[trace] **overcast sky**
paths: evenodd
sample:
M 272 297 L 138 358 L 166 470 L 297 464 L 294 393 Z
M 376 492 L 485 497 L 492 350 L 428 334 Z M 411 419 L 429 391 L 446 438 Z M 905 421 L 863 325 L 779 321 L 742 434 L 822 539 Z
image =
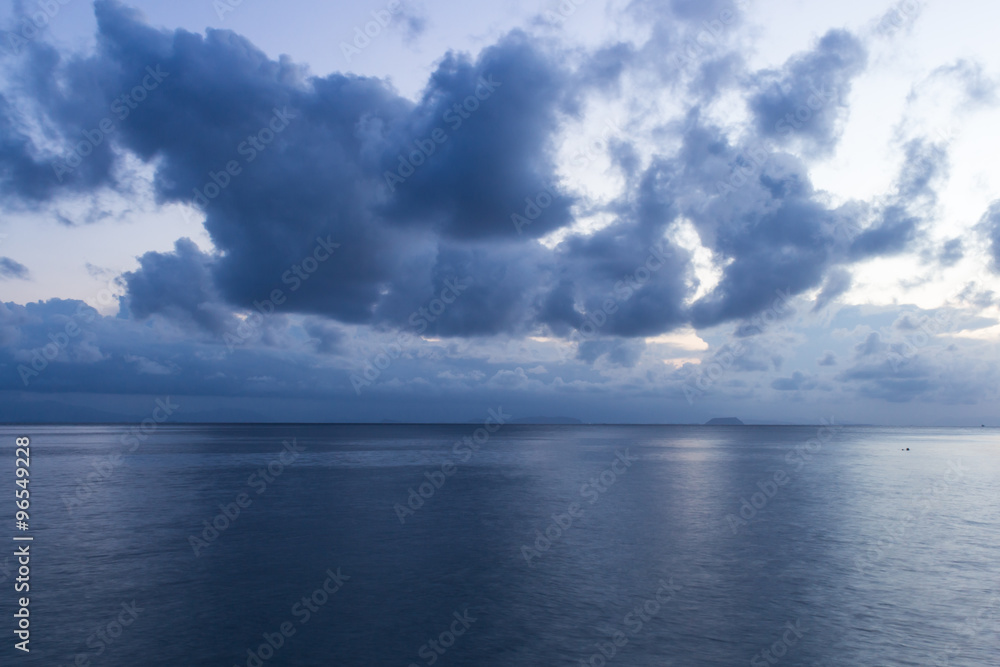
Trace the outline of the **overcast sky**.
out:
M 697 422 L 728 415 L 750 422 L 969 425 L 996 424 L 1000 285 L 1000 132 L 996 131 L 1000 53 L 994 46 L 1000 6 L 980 0 L 821 3 L 787 0 L 549 0 L 481 4 L 428 1 L 335 2 L 30 0 L 0 3 L 0 420 L 142 419 L 166 395 L 181 405 L 175 420 L 469 421 L 498 406 L 517 417 L 565 415 L 589 422 Z

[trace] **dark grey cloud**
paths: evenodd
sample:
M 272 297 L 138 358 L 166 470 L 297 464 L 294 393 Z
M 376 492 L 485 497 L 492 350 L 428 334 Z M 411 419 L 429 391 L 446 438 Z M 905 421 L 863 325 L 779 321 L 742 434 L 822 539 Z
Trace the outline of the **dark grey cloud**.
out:
M 404 42 L 410 44 L 416 41 L 419 37 L 423 35 L 427 28 L 429 20 L 423 8 L 415 6 L 413 3 L 402 3 L 397 15 L 401 20 L 393 21 L 390 26 L 397 29 L 402 29 Z
M 605 357 L 610 364 L 621 367 L 631 368 L 636 365 L 646 348 L 646 342 L 641 339 L 600 339 L 596 340 L 584 340 L 578 347 L 577 358 L 591 365 L 600 358 Z
M 749 99 L 750 110 L 754 114 L 756 129 L 760 137 L 781 143 L 799 139 L 807 150 L 818 153 L 828 153 L 839 138 L 839 120 L 844 111 L 853 79 L 864 70 L 867 60 L 866 49 L 859 39 L 846 30 L 831 30 L 822 37 L 814 49 L 793 57 L 779 70 L 766 70 L 753 75 L 752 80 L 756 91 Z
M 576 112 L 577 78 L 523 33 L 512 33 L 473 60 L 451 53 L 439 65 L 418 103 L 407 102 L 382 80 L 336 74 L 312 79 L 286 59 L 273 62 L 246 40 L 228 31 L 209 30 L 205 36 L 150 28 L 135 11 L 104 0 L 95 3 L 99 29 L 96 55 L 64 58 L 42 45 L 22 66 L 21 81 L 69 145 L 112 113 L 116 98 L 156 70 L 162 80 L 60 183 L 53 175 L 62 158 L 44 158 L 14 126 L 11 113 L 5 114 L 0 159 L 10 165 L 3 187 L 6 195 L 38 202 L 75 188 L 114 185 L 111 144 L 157 164 L 154 186 L 161 202 L 195 203 L 205 211 L 205 226 L 220 254 L 195 260 L 191 246 L 145 256 L 141 268 L 129 277 L 130 307 L 137 318 L 162 312 L 214 330 L 226 319 L 217 301 L 242 309 L 280 287 L 288 292 L 288 310 L 327 316 L 344 322 L 404 324 L 448 278 L 459 277 L 452 264 L 474 264 L 476 287 L 439 321 L 438 334 L 489 334 L 522 326 L 530 317 L 523 304 L 539 259 L 531 239 L 570 223 L 573 199 L 558 188 L 549 143 L 565 117 Z M 321 238 L 344 248 L 292 292 L 284 276 L 310 256 Z M 525 251 L 504 253 L 505 265 L 476 240 L 519 241 Z M 519 231 L 511 222 L 540 200 L 545 210 Z M 181 267 L 192 268 L 181 287 L 174 272 Z M 511 277 L 494 286 L 488 282 L 502 271 Z M 403 182 L 386 178 L 393 171 Z
M 158 313 L 216 333 L 232 325 L 230 309 L 244 310 L 279 287 L 288 294 L 287 310 L 353 323 L 402 328 L 453 279 L 470 280 L 469 291 L 427 325 L 428 334 L 451 336 L 526 333 L 539 325 L 566 336 L 614 300 L 600 335 L 653 336 L 689 322 L 702 327 L 755 314 L 771 306 L 780 289 L 795 294 L 820 285 L 836 263 L 897 250 L 912 238 L 914 223 L 892 219 L 858 237 L 845 258 L 828 231 L 855 208 L 829 209 L 813 189 L 804 163 L 790 155 L 775 152 L 740 191 L 720 197 L 718 184 L 748 164 L 750 143 L 734 146 L 694 108 L 679 131 L 683 149 L 675 158 L 656 157 L 643 172 L 627 140 L 609 143 L 608 151 L 630 181 L 625 195 L 610 208 L 617 221 L 592 236 L 571 235 L 552 252 L 532 240 L 573 223 L 574 195 L 559 185 L 551 142 L 565 121 L 578 115 L 586 91 L 608 91 L 642 55 L 623 43 L 597 49 L 573 72 L 552 45 L 515 30 L 474 58 L 450 52 L 441 60 L 417 102 L 404 99 L 382 80 L 338 74 L 315 78 L 287 59 L 272 61 L 245 39 L 229 31 L 209 30 L 205 35 L 153 29 L 134 11 L 108 0 L 95 3 L 99 29 L 96 54 L 66 58 L 42 44 L 22 66 L 19 81 L 67 142 L 100 123 L 122 94 L 158 71 L 155 87 L 65 179 L 61 189 L 115 185 L 112 145 L 156 164 L 154 186 L 160 202 L 196 202 L 219 254 L 205 258 L 190 246 L 148 255 L 128 280 L 130 313 L 141 319 Z M 747 79 L 761 141 L 777 137 L 761 119 L 795 106 L 817 86 L 841 102 L 866 58 L 855 37 L 836 30 L 774 72 L 761 72 Z M 728 264 L 721 284 L 689 310 L 684 304 L 694 286 L 688 255 L 662 240 L 681 213 L 694 220 L 705 243 Z M 673 3 L 670 19 L 697 30 L 731 28 L 739 10 L 728 3 Z M 703 61 L 707 88 L 735 85 L 743 61 L 725 49 L 721 33 L 714 35 L 720 52 Z M 59 160 L 43 157 L 11 124 L 5 156 L 43 174 Z M 285 278 L 324 241 L 341 249 L 292 291 Z M 834 111 L 818 113 L 806 133 L 824 147 L 836 140 Z M 46 184 L 8 182 L 8 193 L 35 202 L 63 191 Z M 652 246 L 668 253 L 640 286 L 635 279 Z M 657 8 L 637 2 L 634 12 L 655 12 Z M 905 187 L 916 188 L 920 178 L 913 174 Z M 186 268 L 183 286 L 174 274 Z
M 578 75 L 584 85 L 593 86 L 605 94 L 612 94 L 617 93 L 621 77 L 628 67 L 635 62 L 635 50 L 631 44 L 624 42 L 619 42 L 598 49 L 588 56 Z
M 854 238 L 850 246 L 849 253 L 852 259 L 897 254 L 908 248 L 920 235 L 921 226 L 932 220 L 937 197 L 936 187 L 948 174 L 948 153 L 947 146 L 922 139 L 908 141 L 903 147 L 904 155 L 894 192 L 876 206 L 876 220 Z
M 135 317 L 141 320 L 156 314 L 162 315 L 172 320 L 219 335 L 235 329 L 236 321 L 215 288 L 211 273 L 214 261 L 212 257 L 201 252 L 191 240 L 184 238 L 176 241 L 174 251 L 170 253 L 149 252 L 139 258 L 139 270 L 125 273 L 123 279 L 128 292 L 123 305 Z
M 677 18 L 694 22 L 714 18 L 724 11 L 736 11 L 737 5 L 731 0 L 670 0 L 669 5 L 670 9 Z M 655 4 L 649 2 L 643 4 Z M 638 0 L 635 4 L 640 4 Z
M 839 130 L 851 84 L 867 63 L 866 49 L 859 39 L 845 30 L 833 30 L 821 38 L 812 50 L 792 56 L 781 68 L 725 78 L 742 82 L 754 120 L 753 132 L 734 143 L 726 132 L 702 121 L 699 108 L 692 108 L 682 131 L 683 143 L 672 180 L 681 209 L 696 225 L 703 242 L 726 264 L 720 284 L 691 307 L 690 316 L 695 326 L 709 326 L 734 319 L 747 318 L 766 310 L 780 293 L 792 295 L 827 284 L 823 304 L 843 292 L 851 279 L 847 266 L 862 259 L 901 252 L 915 241 L 937 198 L 933 188 L 947 168 L 946 148 L 925 142 L 909 143 L 893 195 L 875 203 L 851 202 L 831 209 L 822 193 L 813 189 L 806 164 L 799 158 L 769 146 L 797 146 L 806 153 L 829 153 L 839 140 Z M 739 69 L 742 61 L 733 54 L 724 55 L 730 68 Z M 709 95 L 722 84 L 707 81 L 703 92 Z
M 809 378 L 800 372 L 796 371 L 790 377 L 784 378 L 778 378 L 771 383 L 772 388 L 781 391 L 796 391 L 802 389 L 808 389 L 815 386 L 815 381 Z
M 721 92 L 737 83 L 745 68 L 745 62 L 743 56 L 736 52 L 729 52 L 722 56 L 706 59 L 700 64 L 695 75 L 690 84 L 688 90 L 703 101 L 707 101 L 716 98 Z
M 513 240 L 504 243 L 472 244 L 440 243 L 424 277 L 410 281 L 385 297 L 373 313 L 373 322 L 392 328 L 401 322 L 412 331 L 415 321 L 422 331 L 438 336 L 487 336 L 501 332 L 525 334 L 532 328 L 536 300 L 542 285 L 548 283 L 547 266 L 551 264 L 551 254 L 538 244 L 519 244 Z
M 996 294 L 991 290 L 981 288 L 977 282 L 969 282 L 956 294 L 956 298 L 960 303 L 969 304 L 982 308 L 987 308 L 995 304 L 996 298 Z
M 633 194 L 617 210 L 619 217 L 614 223 L 588 236 L 571 235 L 556 248 L 554 264 L 558 272 L 551 281 L 552 287 L 542 301 L 538 319 L 558 333 L 575 329 L 587 337 L 599 331 L 601 335 L 648 336 L 670 330 L 685 323 L 687 318 L 684 302 L 693 287 L 689 253 L 664 239 L 665 232 L 678 214 L 670 184 L 663 180 L 660 167 L 653 166 L 641 177 Z
M 303 328 L 310 337 L 310 342 L 314 343 L 316 352 L 322 354 L 340 354 L 344 349 L 345 336 L 342 330 L 334 324 L 324 320 L 319 319 L 309 321 L 305 323 Z
M 739 372 L 764 372 L 770 370 L 774 362 L 774 358 L 768 356 L 765 350 L 755 347 L 751 347 L 748 351 L 740 355 L 732 365 L 733 369 Z
M 394 191 L 383 209 L 391 221 L 407 224 L 427 222 L 453 238 L 476 238 L 511 235 L 511 215 L 523 213 L 529 202 L 556 180 L 551 141 L 564 113 L 573 112 L 576 88 L 572 86 L 570 73 L 562 70 L 551 57 L 540 51 L 526 34 L 515 32 L 486 50 L 475 63 L 452 53 L 439 65 L 423 95 L 421 103 L 398 128 L 383 151 L 382 171 L 404 175 L 415 165 L 405 182 L 387 184 Z M 572 199 L 555 187 L 547 192 L 551 199 L 544 214 L 519 231 L 534 238 L 570 223 Z
M 855 357 L 858 359 L 884 353 L 888 348 L 882 341 L 879 332 L 870 332 L 864 340 L 855 346 Z
M 913 313 L 904 313 L 892 324 L 893 328 L 905 331 L 913 331 L 919 329 L 919 324 Z
M 835 269 L 830 272 L 822 289 L 816 299 L 816 302 L 813 308 L 813 312 L 818 312 L 824 308 L 838 297 L 850 289 L 852 282 L 852 277 L 849 271 L 842 269 Z
M 878 222 L 870 228 L 866 229 L 853 240 L 850 247 L 851 258 L 860 259 L 872 256 L 894 254 L 903 251 L 916 236 L 919 218 L 910 214 L 902 205 L 890 205 L 884 209 Z
M 853 388 L 857 395 L 863 398 L 883 400 L 892 403 L 904 403 L 920 399 L 946 402 L 965 402 L 966 398 L 959 398 L 975 383 L 962 380 L 962 374 L 967 372 L 968 368 L 961 368 L 953 354 L 943 353 L 937 345 L 934 350 L 922 350 L 915 352 L 905 346 L 894 343 L 884 345 L 880 351 L 856 363 L 837 376 L 838 380 Z M 940 357 L 936 362 L 928 358 L 931 354 Z
M 931 206 L 935 200 L 933 186 L 945 167 L 942 148 L 921 142 L 911 142 L 892 197 L 875 205 L 854 201 L 832 209 L 823 194 L 812 187 L 806 164 L 798 157 L 766 147 L 777 137 L 760 119 L 790 103 L 812 88 L 834 91 L 838 108 L 854 77 L 863 69 L 866 59 L 861 42 L 847 32 L 835 31 L 823 38 L 812 51 L 793 57 L 781 71 L 754 74 L 751 106 L 757 105 L 757 136 L 744 137 L 737 145 L 723 129 L 705 122 L 697 105 L 677 128 L 682 143 L 679 153 L 671 159 L 655 158 L 643 174 L 632 174 L 632 181 L 656 185 L 657 197 L 642 198 L 630 192 L 627 200 L 644 206 L 645 220 L 673 221 L 679 212 L 695 223 L 702 241 L 725 265 L 722 280 L 710 293 L 692 305 L 687 316 L 695 326 L 708 326 L 753 316 L 775 306 L 776 299 L 789 297 L 830 282 L 826 300 L 842 292 L 851 279 L 846 266 L 861 259 L 900 252 L 915 240 L 927 212 L 916 208 Z M 831 148 L 838 138 L 834 123 L 837 112 L 833 107 L 811 110 L 815 144 Z M 565 309 L 566 299 L 552 301 L 549 306 Z
M 935 181 L 946 177 L 948 169 L 948 155 L 947 146 L 922 139 L 915 139 L 905 144 L 901 171 L 898 178 L 896 197 L 901 202 L 934 204 L 937 200 L 937 194 L 933 187 Z
M 626 7 L 626 13 L 639 26 L 650 31 L 648 40 L 636 49 L 634 58 L 638 71 L 651 73 L 664 84 L 673 85 L 688 80 L 689 90 L 704 98 L 726 74 L 735 73 L 734 63 L 742 62 L 739 56 L 732 48 L 735 30 L 741 23 L 744 3 L 728 0 L 659 2 L 655 0 L 634 0 Z
M 866 326 L 858 327 L 854 333 L 863 337 L 854 345 L 852 360 L 835 378 L 845 390 L 860 397 L 902 403 L 918 400 L 945 403 L 965 403 L 976 400 L 972 395 L 978 390 L 981 394 L 994 392 L 989 386 L 992 369 L 975 366 L 975 354 L 990 354 L 994 344 L 968 339 L 955 338 L 947 334 L 993 326 L 996 320 L 975 316 L 976 310 L 961 308 L 946 308 L 927 310 L 908 305 L 900 312 L 896 309 L 885 309 L 884 315 L 895 315 L 894 319 L 873 330 Z
M 995 273 L 1000 273 L 1000 200 L 996 200 L 990 204 L 987 211 L 981 218 L 977 226 L 980 233 L 986 238 L 991 259 L 991 267 Z
M 30 275 L 28 268 L 22 264 L 8 257 L 0 257 L 0 279 L 14 279 L 27 280 Z
M 299 344 L 288 338 L 279 352 L 268 348 L 240 347 L 231 354 L 221 353 L 216 339 L 180 336 L 163 319 L 142 323 L 127 318 L 102 316 L 81 301 L 55 299 L 23 306 L 9 303 L 0 306 L 0 339 L 5 339 L 0 354 L 0 390 L 49 393 L 141 394 L 215 396 L 330 397 L 351 392 L 346 372 L 316 365 L 313 344 L 301 335 Z M 13 338 L 3 332 L 14 332 Z
M 901 375 L 891 375 L 888 366 L 865 372 L 859 371 L 847 374 L 845 378 L 857 380 L 869 380 L 862 387 L 860 392 L 863 397 L 883 400 L 898 403 L 909 402 L 929 392 L 934 386 L 933 381 L 925 372 L 911 370 Z
M 956 238 L 948 241 L 942 245 L 938 254 L 938 260 L 943 266 L 948 267 L 953 266 L 963 259 L 964 255 L 964 244 L 961 238 Z
M 772 307 L 779 294 L 795 295 L 831 280 L 831 288 L 842 289 L 850 277 L 845 268 L 828 278 L 830 270 L 869 257 L 900 252 L 916 239 L 922 217 L 905 206 L 890 207 L 906 194 L 920 193 L 933 202 L 931 183 L 940 172 L 930 148 L 914 143 L 898 180 L 898 192 L 889 203 L 850 202 L 830 209 L 823 194 L 813 188 L 803 159 L 770 147 L 786 145 L 795 136 L 806 153 L 830 151 L 839 139 L 839 124 L 852 81 L 865 67 L 867 56 L 862 42 L 847 31 L 830 31 L 811 50 L 791 57 L 782 68 L 737 76 L 744 64 L 737 54 L 723 50 L 718 54 L 704 54 L 699 66 L 704 70 L 720 58 L 728 70 L 721 79 L 703 81 L 699 92 L 708 100 L 731 81 L 743 86 L 755 118 L 753 132 L 735 142 L 726 131 L 703 121 L 700 109 L 694 105 L 678 131 L 683 144 L 675 159 L 654 161 L 642 178 L 669 183 L 665 189 L 679 211 L 695 223 L 702 241 L 726 265 L 720 284 L 690 308 L 690 319 L 695 326 L 710 326 L 732 320 L 750 317 Z M 664 49 L 669 41 L 664 37 L 659 44 Z
M 54 190 L 56 185 L 51 176 L 52 172 L 43 164 L 38 163 L 34 158 L 36 152 L 30 139 L 17 123 L 15 109 L 6 96 L 0 94 L 0 187 L 4 192 L 15 193 L 27 200 L 33 200 L 45 198 Z
M 718 286 L 692 306 L 692 320 L 696 326 L 708 326 L 740 318 L 747 318 L 768 308 L 784 293 L 797 294 L 820 284 L 834 257 L 832 229 L 838 214 L 820 201 L 809 180 L 805 165 L 795 157 L 785 154 L 765 155 L 763 166 L 741 166 L 753 174 L 739 187 L 729 186 L 730 166 L 749 160 L 741 148 L 730 145 L 717 128 L 701 126 L 688 132 L 683 153 L 687 159 L 687 170 L 678 187 L 685 185 L 700 189 L 704 198 L 690 203 L 686 212 L 697 226 L 704 243 L 714 249 L 720 259 L 729 261 Z

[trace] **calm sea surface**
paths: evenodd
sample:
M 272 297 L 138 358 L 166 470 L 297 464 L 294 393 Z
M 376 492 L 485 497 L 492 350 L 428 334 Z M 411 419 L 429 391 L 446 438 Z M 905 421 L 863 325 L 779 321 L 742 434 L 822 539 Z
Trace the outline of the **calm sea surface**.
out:
M 131 439 L 126 426 L 0 427 L 4 463 L 0 467 L 0 540 L 0 607 L 4 620 L 1 665 L 77 666 L 450 665 L 627 666 L 808 665 L 1000 665 L 1000 431 L 989 429 L 919 429 L 840 427 L 506 426 L 491 434 L 472 424 L 440 426 L 161 426 L 148 437 Z M 30 655 L 14 650 L 14 551 L 14 436 L 31 437 Z

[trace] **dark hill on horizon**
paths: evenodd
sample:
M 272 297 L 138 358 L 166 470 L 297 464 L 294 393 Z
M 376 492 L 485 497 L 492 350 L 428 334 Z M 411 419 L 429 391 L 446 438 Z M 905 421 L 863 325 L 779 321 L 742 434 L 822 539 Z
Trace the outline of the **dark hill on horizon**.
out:
M 740 419 L 733 417 L 716 417 L 718 418 L 713 418 L 704 424 L 706 425 L 746 425 Z

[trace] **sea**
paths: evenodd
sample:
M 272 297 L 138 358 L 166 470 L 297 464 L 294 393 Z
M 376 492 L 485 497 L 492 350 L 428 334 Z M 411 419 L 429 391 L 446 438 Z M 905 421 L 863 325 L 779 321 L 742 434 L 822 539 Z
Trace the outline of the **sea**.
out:
M 0 427 L 0 526 L 0 611 L 4 617 L 0 664 L 52 667 L 152 666 L 588 666 L 1000 666 L 1000 430 L 987 428 L 886 428 L 823 424 L 799 426 L 514 425 L 500 417 L 477 424 L 427 425 L 57 425 Z M 15 438 L 29 438 L 29 482 L 16 485 Z M 15 491 L 30 490 L 25 531 L 15 527 Z

